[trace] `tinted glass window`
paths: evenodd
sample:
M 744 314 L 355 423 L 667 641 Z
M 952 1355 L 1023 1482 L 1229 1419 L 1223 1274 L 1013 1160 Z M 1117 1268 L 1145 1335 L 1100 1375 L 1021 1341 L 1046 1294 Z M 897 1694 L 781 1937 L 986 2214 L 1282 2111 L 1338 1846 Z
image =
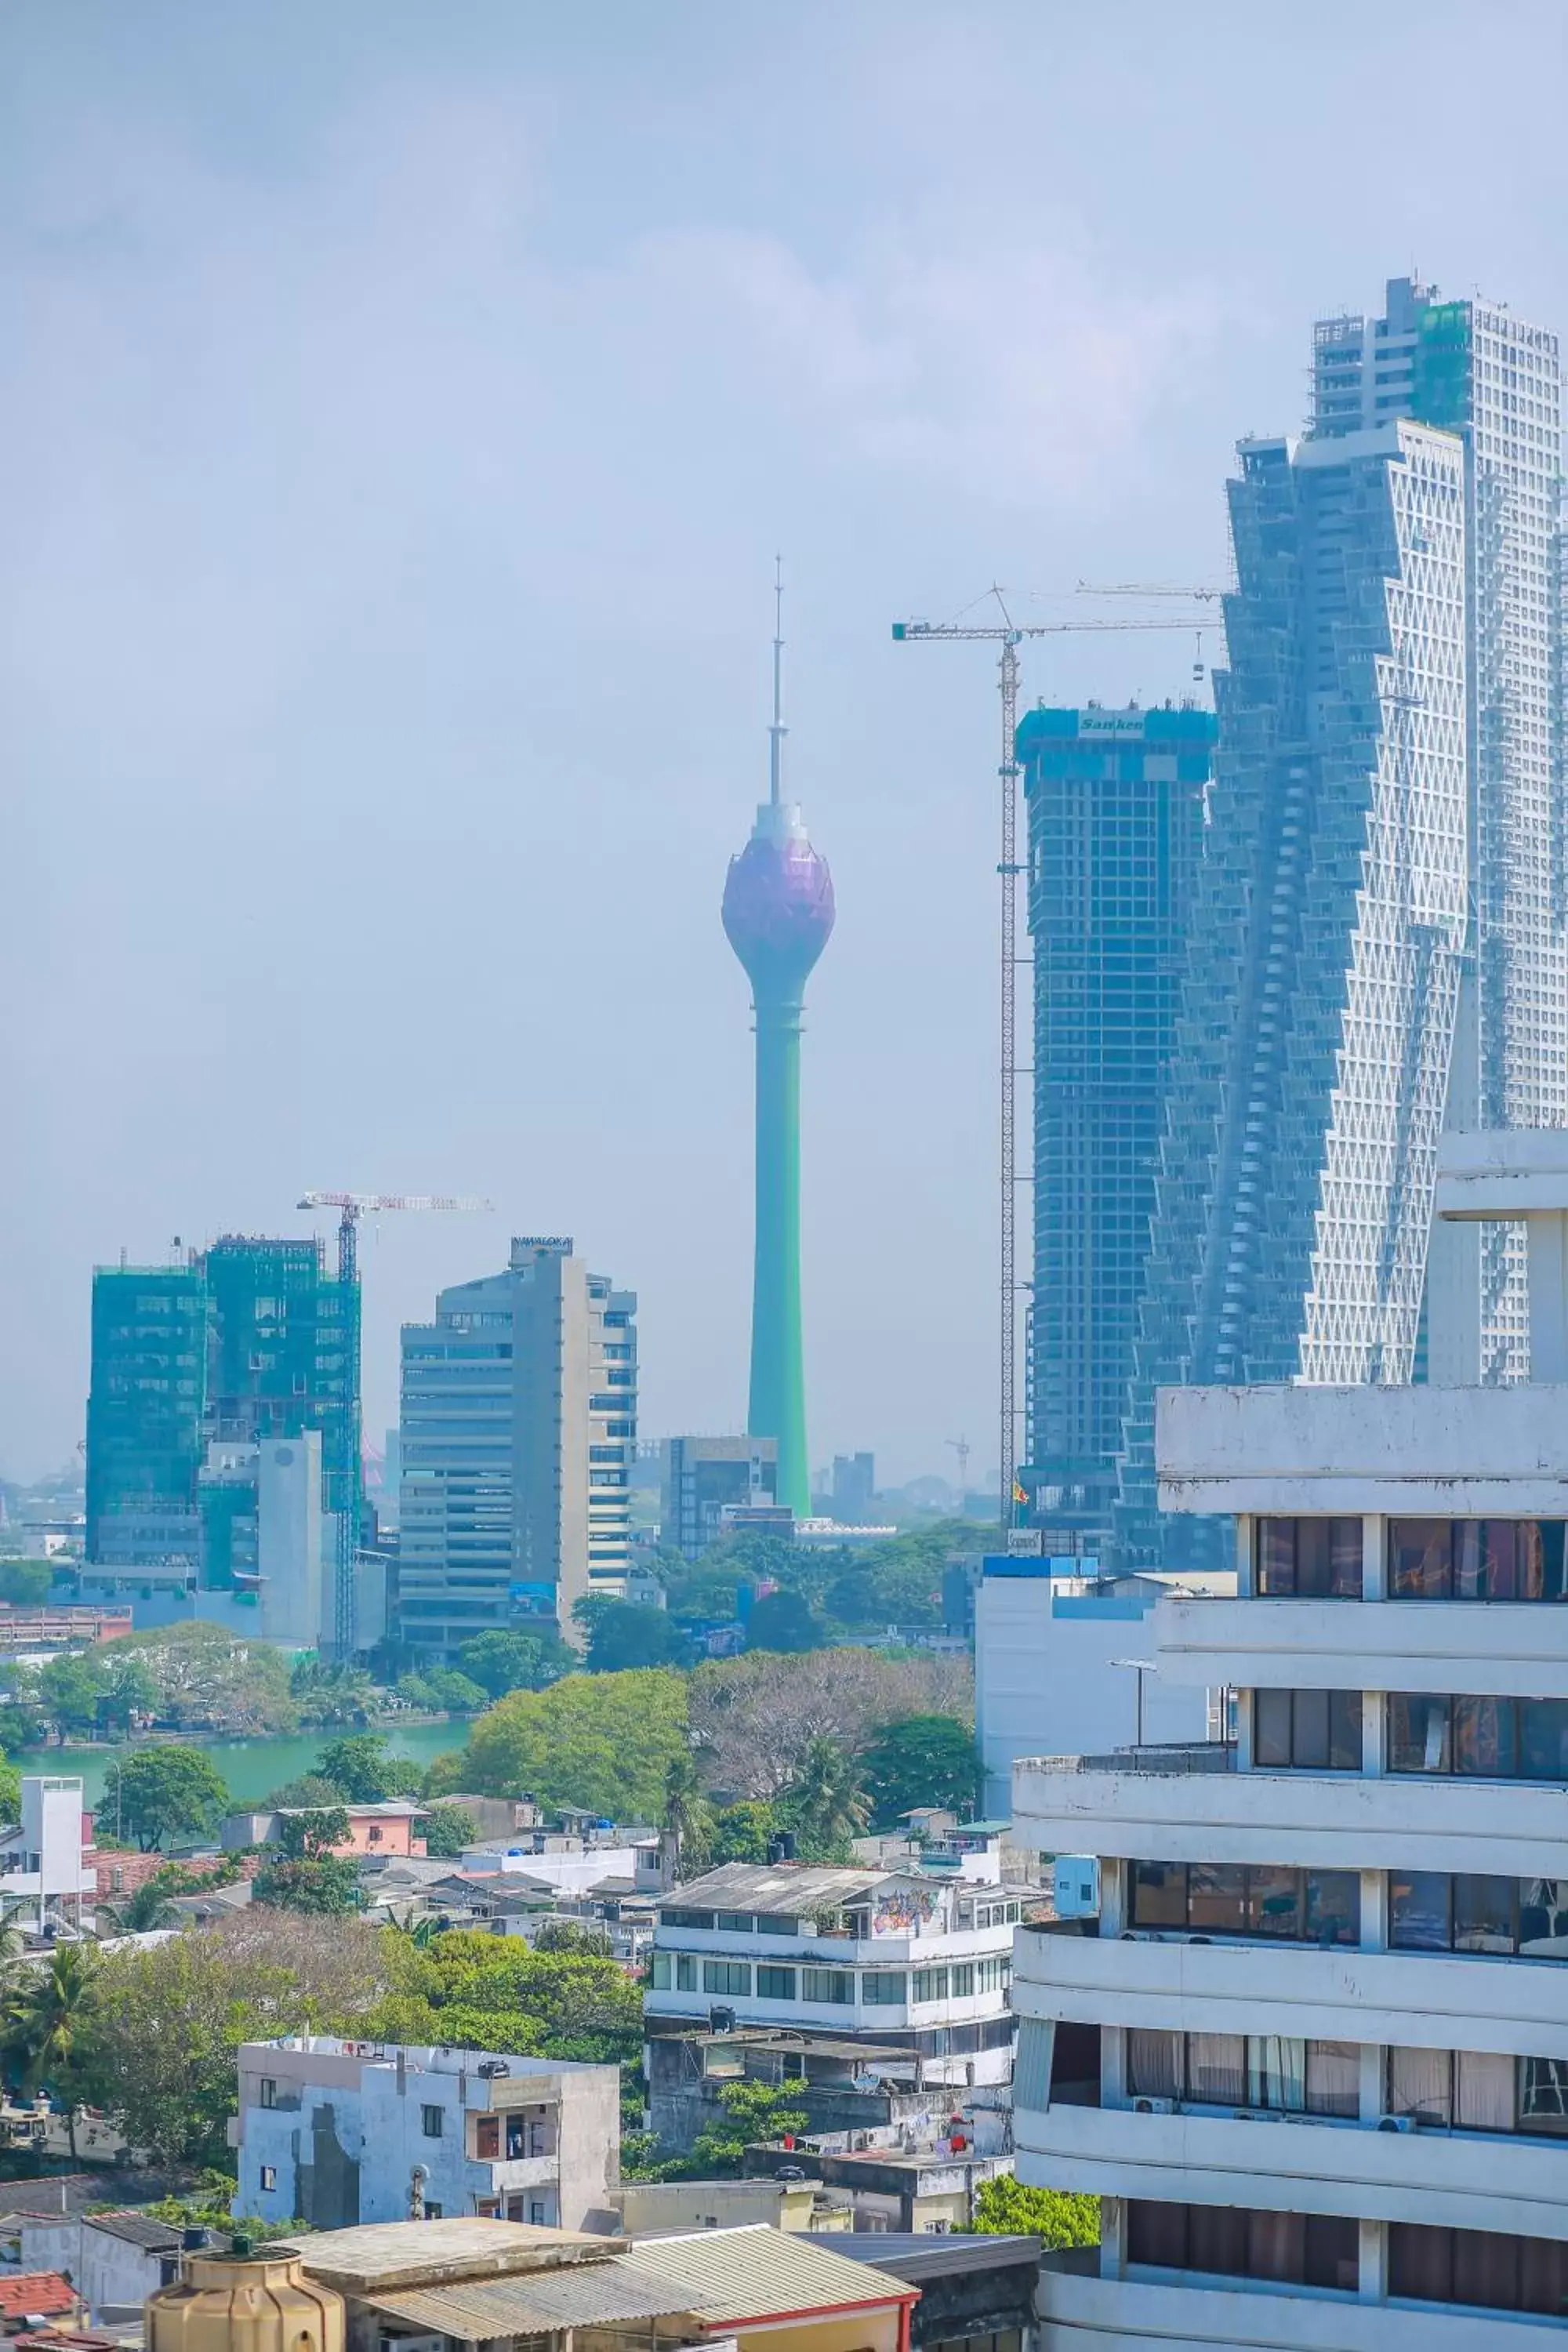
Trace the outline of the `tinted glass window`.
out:
M 1287 1769 L 1291 1761 L 1291 1692 L 1259 1689 L 1254 1696 L 1254 1761 L 1261 1769 Z
M 1294 1867 L 1258 1865 L 1248 1869 L 1248 1925 L 1253 1934 L 1299 1939 L 1300 1935 L 1300 1875 Z
M 1451 1881 L 1446 1874 L 1416 1873 L 1390 1875 L 1390 1943 L 1397 1948 L 1439 1951 L 1450 1949 Z
M 1135 1864 L 1133 1878 L 1133 1924 L 1143 1927 L 1181 1928 L 1186 1926 L 1186 1867 L 1184 1864 L 1143 1863 Z
M 1238 1935 L 1247 1932 L 1245 1867 L 1238 1864 L 1189 1864 L 1188 1924 L 1194 1930 Z
M 1452 1528 L 1448 1520 L 1392 1520 L 1389 1530 L 1389 1579 L 1391 1592 L 1397 1598 L 1449 1598 L 1452 1594 Z
M 1512 1953 L 1517 1947 L 1518 1882 L 1510 1878 L 1473 1874 L 1456 1875 L 1452 1881 L 1453 1949 L 1471 1952 Z
M 1450 1768 L 1450 1703 L 1447 1697 L 1424 1695 L 1392 1694 L 1388 1701 L 1388 1768 L 1394 1772 L 1447 1772 Z
M 1568 1699 L 1527 1699 L 1520 1702 L 1520 1769 L 1526 1778 L 1568 1781 Z
M 1488 1696 L 1457 1696 L 1452 1703 L 1453 1769 L 1457 1773 L 1482 1777 L 1516 1777 L 1519 1770 L 1516 1710 L 1514 1700 Z
M 1358 1873 L 1344 1871 L 1309 1871 L 1304 1874 L 1305 1898 L 1304 1937 L 1323 1945 L 1360 1945 L 1360 1881 Z

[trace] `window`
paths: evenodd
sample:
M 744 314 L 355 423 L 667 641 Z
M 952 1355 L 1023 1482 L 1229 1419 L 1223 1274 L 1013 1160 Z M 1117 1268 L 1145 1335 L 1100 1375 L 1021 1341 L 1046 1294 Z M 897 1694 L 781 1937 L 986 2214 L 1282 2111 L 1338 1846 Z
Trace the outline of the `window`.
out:
M 651 1955 L 649 1972 L 650 1989 L 658 1990 L 668 1990 L 671 1984 L 671 1955 L 656 1949 Z
M 444 2121 L 444 2110 L 438 2105 L 426 2104 L 421 2105 L 421 2125 L 423 2136 L 428 2138 L 437 2138 L 443 2136 Z
M 977 1964 L 977 1989 L 982 1995 L 1005 1989 L 1010 1983 L 1010 1958 L 998 1956 L 982 1959 Z
M 546 2211 L 544 2201 L 534 2199 L 530 2205 L 530 2221 L 532 2226 L 541 2227 L 545 2226 Z
M 801 1971 L 803 1999 L 807 2001 L 834 2005 L 852 2005 L 855 1998 L 855 1979 L 852 1971 L 821 1968 L 805 1968 Z
M 757 1915 L 754 1923 L 755 1933 L 792 1937 L 797 1933 L 798 1924 L 796 1917 L 773 1915 Z
M 1296 2215 L 1223 2207 L 1199 2207 L 1130 2200 L 1127 2208 L 1129 2260 L 1135 2264 L 1268 2280 L 1355 2294 L 1359 2277 L 1359 2226 L 1355 2219 Z
M 1408 2116 L 1426 2127 L 1555 2137 L 1568 2136 L 1568 2061 L 1483 2053 L 1431 2051 L 1394 2047 L 1387 2054 L 1385 2105 L 1389 2114 Z
M 974 1969 L 972 1963 L 954 1964 L 951 1970 L 951 1991 L 952 1999 L 973 1998 L 974 1988 Z
M 1262 2036 L 1167 2032 L 1131 2029 L 1128 2045 L 1128 2084 L 1130 2095 L 1179 2100 L 1186 2104 L 1355 2118 L 1359 2114 L 1359 2048 L 1353 2043 Z
M 1484 1521 L 1393 1520 L 1389 1532 L 1390 1590 L 1394 1598 L 1512 1601 L 1563 1601 L 1568 1598 L 1564 1565 L 1565 1522 L 1557 1520 Z
M 866 2005 L 901 2006 L 906 2004 L 908 1994 L 908 1977 L 905 1971 L 885 1970 L 863 1973 L 861 1979 L 861 1999 Z
M 497 2114 L 479 2115 L 475 2118 L 474 2154 L 478 2161 L 495 2161 L 500 2159 L 501 2144 L 500 2119 Z
M 1512 1699 L 1487 1695 L 1454 1696 L 1392 1693 L 1387 1702 L 1388 1759 L 1390 1771 L 1568 1782 L 1568 1699 Z
M 702 1966 L 702 1983 L 705 1993 L 734 1996 L 750 1994 L 752 1987 L 752 1971 L 750 1964 L 742 1961 L 718 1959 L 704 1959 Z
M 259 2168 L 259 2188 L 262 2192 L 270 2192 L 275 2190 L 277 2186 L 277 2171 L 275 2166 L 262 2165 Z
M 660 1910 L 659 1920 L 660 1926 L 711 1930 L 714 1924 L 714 1914 L 710 1911 L 666 1907 Z
M 676 1958 L 676 1990 L 683 1991 L 695 1991 L 697 1988 L 697 1962 L 694 1956 L 688 1954 L 677 1954 Z
M 1360 1771 L 1362 1768 L 1362 1699 L 1360 1692 L 1259 1689 L 1254 1695 L 1254 1763 L 1260 1769 L 1293 1769 Z
M 944 1967 L 925 1969 L 915 1972 L 913 1981 L 913 1997 L 916 2004 L 948 1999 L 949 1970 Z
M 714 1923 L 717 1929 L 749 1934 L 753 1930 L 753 1915 L 731 1912 L 719 1912 L 714 1915 Z
M 758 1999 L 792 2001 L 796 1998 L 796 1971 L 795 1968 L 763 1963 L 758 1965 L 756 1971 L 756 1991 Z
M 1363 1590 L 1363 1527 L 1359 1517 L 1306 1518 L 1263 1518 L 1258 1521 L 1257 1538 L 1257 1588 L 1260 1596 L 1361 1599 Z
M 367 1832 L 367 1842 L 371 1844 L 376 1844 L 381 1843 L 383 1838 L 383 1830 L 379 1824 L 371 1824 Z
M 1360 1942 L 1360 1879 L 1354 1871 L 1300 1870 L 1285 1865 L 1136 1863 L 1132 1869 L 1131 1926 L 1143 1930 L 1184 1932 L 1205 1936 L 1237 1936 L 1354 1947 Z
M 1389 2293 L 1397 2298 L 1458 2304 L 1561 2316 L 1568 2307 L 1568 2242 L 1394 2222 L 1388 2227 Z
M 274 2108 L 277 2105 L 277 2083 L 275 2078 L 264 2077 L 259 2079 L 258 2093 L 259 2105 L 264 2108 Z

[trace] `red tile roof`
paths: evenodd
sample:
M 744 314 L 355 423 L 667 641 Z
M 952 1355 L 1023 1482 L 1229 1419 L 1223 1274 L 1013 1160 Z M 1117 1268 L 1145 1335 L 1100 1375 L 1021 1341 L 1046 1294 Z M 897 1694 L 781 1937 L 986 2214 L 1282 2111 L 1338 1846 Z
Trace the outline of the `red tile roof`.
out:
M 0 2319 L 5 2320 L 72 2314 L 78 2307 L 78 2297 L 64 2276 L 52 2271 L 40 2273 L 0 2275 Z

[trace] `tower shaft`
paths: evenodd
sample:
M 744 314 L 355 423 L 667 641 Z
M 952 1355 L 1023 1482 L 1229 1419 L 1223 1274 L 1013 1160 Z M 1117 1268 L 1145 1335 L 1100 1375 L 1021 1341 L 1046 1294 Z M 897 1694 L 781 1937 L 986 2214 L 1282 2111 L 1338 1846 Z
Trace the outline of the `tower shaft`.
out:
M 755 994 L 755 1240 L 749 1431 L 777 1441 L 776 1499 L 801 1517 L 809 1513 L 810 1486 L 806 1439 L 800 1271 L 800 1163 L 799 1093 L 802 1001 L 798 993 L 758 990 Z

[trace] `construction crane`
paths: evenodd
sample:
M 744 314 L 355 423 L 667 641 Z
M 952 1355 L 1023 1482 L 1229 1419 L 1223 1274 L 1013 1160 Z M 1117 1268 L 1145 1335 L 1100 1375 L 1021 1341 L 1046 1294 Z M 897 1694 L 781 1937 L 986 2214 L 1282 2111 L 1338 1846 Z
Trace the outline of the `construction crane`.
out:
M 362 1425 L 358 1377 L 351 1382 L 348 1408 L 347 1461 L 331 1483 L 337 1520 L 333 1591 L 333 1644 L 336 1660 L 346 1663 L 353 1650 L 355 1627 L 355 1567 L 363 1497 Z M 347 1286 L 357 1282 L 357 1228 L 361 1215 L 386 1211 L 434 1211 L 486 1212 L 494 1208 L 489 1200 L 458 1196 L 362 1195 L 332 1191 L 310 1191 L 296 1204 L 301 1209 L 336 1209 L 341 1213 L 338 1232 L 338 1281 Z M 357 1331 L 353 1350 L 357 1372 Z
M 1001 723 L 1000 761 L 1001 856 L 997 869 L 1001 886 L 1000 1097 L 1000 1349 L 999 1414 L 1001 1457 L 1000 1511 L 1004 1532 L 1013 1526 L 1020 1493 L 1017 1481 L 1016 1201 L 1016 1185 L 1015 1097 L 1016 1078 L 1016 880 L 1021 869 L 1016 859 L 1016 735 L 1020 644 L 1026 639 L 1058 635 L 1191 629 L 1192 622 L 1161 617 L 1148 620 L 1092 620 L 1022 624 L 1013 622 L 1003 591 L 994 584 L 978 603 L 994 600 L 999 615 L 997 623 L 971 622 L 965 616 L 943 625 L 915 619 L 891 625 L 894 642 L 985 642 L 997 646 Z M 1100 593 L 1141 593 L 1131 588 Z

